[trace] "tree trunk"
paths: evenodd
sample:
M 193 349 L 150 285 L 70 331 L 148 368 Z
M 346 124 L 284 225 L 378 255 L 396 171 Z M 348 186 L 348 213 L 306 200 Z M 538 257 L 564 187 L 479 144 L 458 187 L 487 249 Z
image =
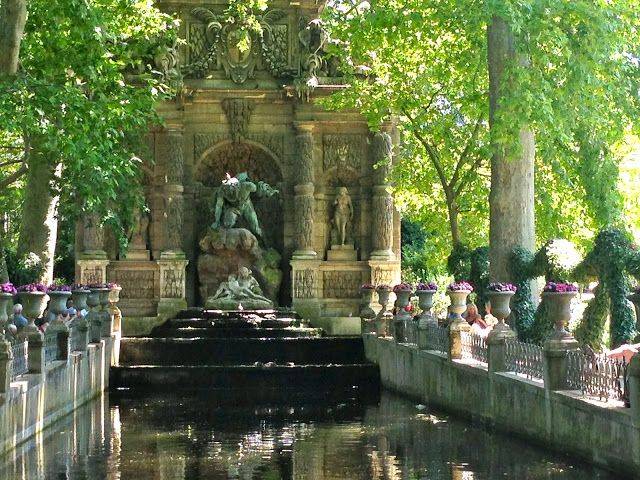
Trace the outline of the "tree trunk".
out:
M 27 0 L 0 0 L 0 78 L 15 75 L 17 71 L 21 41 L 27 17 Z M 9 282 L 6 261 L 4 255 L 4 241 L 0 231 L 0 283 Z
M 2 0 L 0 3 L 0 46 L 0 77 L 14 75 L 17 71 L 21 41 L 27 16 L 27 0 Z
M 4 225 L 0 224 L 0 283 L 5 283 L 10 281 L 8 274 L 7 264 L 4 255 L 5 242 L 4 237 Z
M 28 161 L 24 200 L 22 210 L 22 220 L 18 248 L 18 254 L 36 253 L 41 259 L 44 267 L 43 274 L 39 280 L 44 283 L 51 283 L 53 279 L 53 265 L 57 234 L 57 209 L 59 197 L 53 195 L 51 185 L 54 177 L 60 173 L 60 165 L 53 159 L 54 155 L 38 151 L 37 147 L 31 150 Z
M 493 153 L 491 161 L 490 220 L 490 277 L 492 281 L 504 282 L 512 280 L 508 268 L 509 261 L 513 247 L 520 246 L 533 251 L 535 244 L 534 193 L 534 174 L 535 140 L 534 134 L 529 128 L 522 128 L 516 138 L 511 139 L 510 144 L 500 144 L 492 139 Z M 490 128 L 495 130 L 496 116 L 499 111 L 505 68 L 509 62 L 517 61 L 514 45 L 514 37 L 508 25 L 502 18 L 494 16 L 488 28 L 488 63 L 490 86 Z
M 455 200 L 451 200 L 447 199 L 447 206 L 449 221 L 452 243 L 453 248 L 461 243 L 459 228 L 459 211 Z

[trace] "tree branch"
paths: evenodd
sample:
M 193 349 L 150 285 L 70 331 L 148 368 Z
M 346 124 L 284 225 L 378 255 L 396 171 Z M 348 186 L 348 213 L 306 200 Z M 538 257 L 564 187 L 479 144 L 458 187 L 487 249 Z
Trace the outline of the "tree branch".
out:
M 460 156 L 453 174 L 450 184 L 451 188 L 455 188 L 459 178 L 462 167 L 466 164 L 469 153 L 477 137 L 480 128 L 483 115 L 480 114 L 475 124 L 474 128 L 470 137 L 466 144 L 464 149 Z
M 0 190 L 8 187 L 16 181 L 23 175 L 27 172 L 27 167 L 24 162 L 21 167 L 13 173 L 0 181 Z
M 14 159 L 16 160 L 12 160 L 0 163 L 0 167 L 2 167 L 14 164 L 22 163 L 23 161 L 23 159 Z
M 482 165 L 484 159 L 481 155 L 476 160 L 466 172 L 455 189 L 456 196 L 458 196 L 466 186 L 470 180 L 471 174 Z
M 439 179 L 445 192 L 448 202 L 452 199 L 451 194 L 453 193 L 447 181 L 446 175 L 440 161 L 438 153 L 435 147 L 428 142 L 417 130 L 418 128 L 417 121 L 404 110 L 403 113 L 414 127 L 413 134 L 425 149 L 428 155 L 428 156 L 435 168 Z

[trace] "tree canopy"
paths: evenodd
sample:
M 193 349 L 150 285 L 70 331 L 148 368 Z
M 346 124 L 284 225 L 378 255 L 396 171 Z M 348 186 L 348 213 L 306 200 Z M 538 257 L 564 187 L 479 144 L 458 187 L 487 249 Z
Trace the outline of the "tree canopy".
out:
M 140 173 L 139 146 L 136 141 L 150 124 L 158 121 L 154 108 L 156 102 L 171 90 L 165 76 L 154 64 L 154 56 L 164 55 L 176 40 L 173 20 L 146 2 L 115 0 L 66 0 L 54 3 L 34 0 L 29 2 L 29 12 L 20 52 L 20 65 L 17 75 L 3 78 L 0 84 L 0 131 L 3 159 L 7 167 L 0 174 L 0 185 L 5 188 L 18 180 L 28 167 L 28 158 L 34 151 L 54 153 L 52 161 L 62 163 L 62 170 L 53 187 L 67 195 L 82 200 L 91 206 L 107 205 L 113 208 L 113 201 L 128 190 L 135 190 L 135 179 Z
M 622 202 L 616 188 L 620 158 L 616 149 L 630 128 L 635 128 L 638 116 L 638 47 L 639 2 L 634 0 L 561 2 L 544 0 L 474 2 L 470 1 L 381 0 L 368 2 L 334 1 L 325 12 L 325 25 L 333 39 L 331 52 L 341 58 L 348 87 L 330 99 L 327 106 L 360 109 L 374 128 L 391 115 L 396 116 L 404 140 L 394 178 L 400 203 L 410 215 L 428 221 L 429 228 L 440 229 L 446 224 L 454 242 L 439 240 L 443 254 L 459 241 L 474 246 L 486 242 L 489 142 L 489 134 L 498 142 L 511 138 L 516 130 L 526 125 L 536 133 L 536 221 L 539 240 L 561 235 L 583 245 L 589 244 L 596 228 L 621 222 Z M 500 115 L 490 133 L 488 123 L 487 25 L 495 14 L 506 20 L 513 34 L 516 61 L 508 66 L 507 79 L 503 86 Z M 455 216 L 460 215 L 460 227 L 456 228 Z

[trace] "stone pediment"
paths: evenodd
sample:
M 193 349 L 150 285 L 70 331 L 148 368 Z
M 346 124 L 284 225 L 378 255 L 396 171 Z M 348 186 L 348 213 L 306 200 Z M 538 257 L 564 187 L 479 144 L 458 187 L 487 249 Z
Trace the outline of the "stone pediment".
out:
M 276 80 L 278 85 L 293 85 L 300 94 L 305 93 L 321 83 L 320 79 L 338 77 L 334 62 L 327 58 L 324 49 L 327 37 L 319 22 L 300 15 L 294 10 L 270 9 L 256 16 L 263 34 L 251 33 L 245 38 L 237 21 L 225 14 L 223 9 L 198 7 L 192 9 L 185 20 L 187 51 L 182 71 L 186 79 L 230 81 L 239 86 L 251 79 L 267 79 Z
M 255 78 L 256 71 L 266 71 L 275 77 L 294 76 L 296 68 L 291 61 L 289 20 L 286 11 L 279 9 L 270 9 L 257 17 L 263 32 L 262 36 L 251 32 L 244 40 L 246 44 L 240 45 L 242 31 L 236 22 L 217 11 L 202 7 L 192 9 L 187 31 L 188 55 L 188 63 L 184 69 L 187 76 L 194 78 L 221 77 L 230 79 L 237 84 L 243 84 L 247 79 Z

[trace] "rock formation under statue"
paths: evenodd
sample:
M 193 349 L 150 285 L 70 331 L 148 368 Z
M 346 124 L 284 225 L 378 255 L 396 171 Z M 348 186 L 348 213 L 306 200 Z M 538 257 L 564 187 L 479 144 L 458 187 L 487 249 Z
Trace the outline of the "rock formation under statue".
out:
M 250 270 L 246 267 L 240 267 L 237 274 L 238 275 L 230 274 L 226 281 L 221 282 L 216 293 L 208 298 L 205 307 L 210 309 L 225 310 L 243 309 L 256 310 L 273 308 L 274 304 L 271 300 L 265 297 L 257 281 L 252 275 Z
M 273 249 L 262 249 L 259 239 L 262 230 L 254 208 L 251 196 L 259 198 L 275 195 L 278 191 L 263 182 L 252 182 L 245 172 L 235 177 L 228 176 L 216 190 L 213 201 L 214 221 L 199 242 L 202 253 L 198 259 L 198 273 L 200 284 L 200 293 L 206 308 L 223 309 L 237 309 L 239 305 L 246 309 L 272 308 L 274 305 L 282 278 L 282 273 L 279 268 L 281 257 L 279 253 Z M 238 223 L 248 227 L 243 228 Z

